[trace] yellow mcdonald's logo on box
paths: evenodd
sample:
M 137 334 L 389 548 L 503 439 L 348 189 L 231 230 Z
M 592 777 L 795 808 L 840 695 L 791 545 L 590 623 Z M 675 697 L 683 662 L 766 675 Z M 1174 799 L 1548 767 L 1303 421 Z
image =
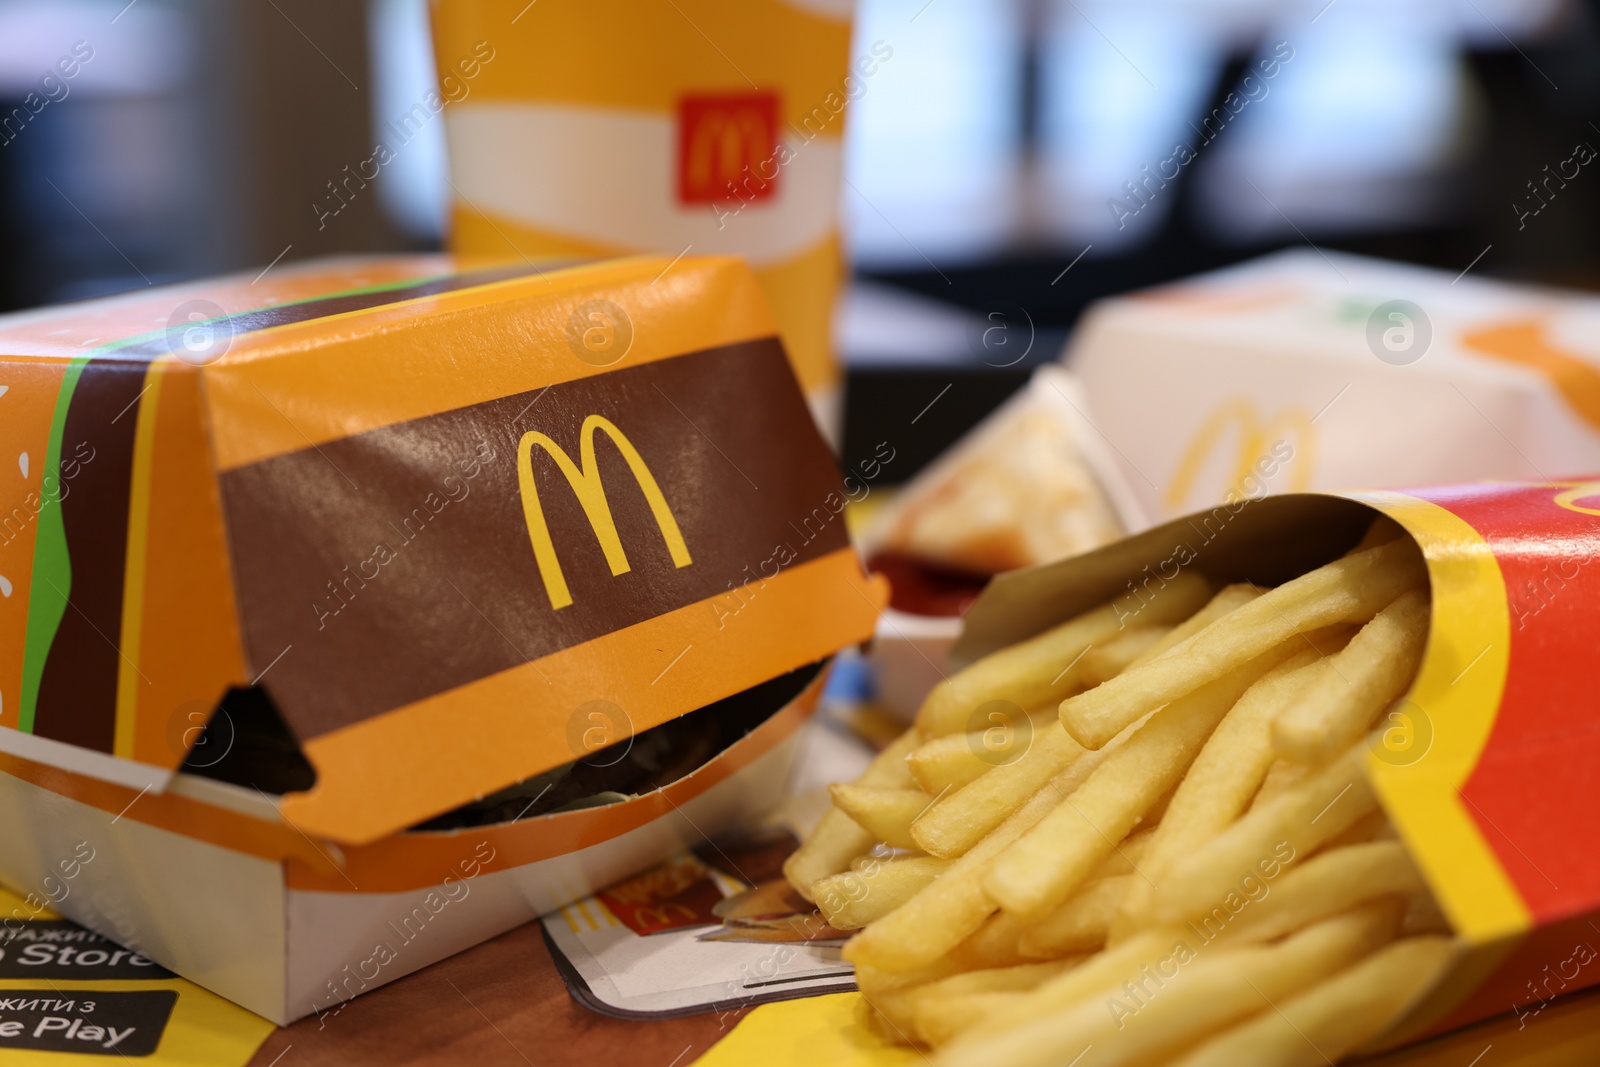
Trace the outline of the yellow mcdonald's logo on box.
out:
M 1176 512 L 1188 504 L 1203 469 L 1224 442 L 1229 429 L 1236 430 L 1228 481 L 1219 498 L 1230 491 L 1243 495 L 1258 495 L 1267 479 L 1294 460 L 1289 491 L 1307 490 L 1311 480 L 1314 434 L 1311 416 L 1302 408 L 1288 408 L 1264 420 L 1254 402 L 1247 398 L 1237 397 L 1225 400 L 1204 420 L 1184 450 L 1165 496 L 1165 504 Z M 1251 481 L 1260 483 L 1252 492 Z M 1204 504 L 1215 502 L 1209 499 L 1198 502 Z
M 532 459 L 532 449 L 539 446 L 554 460 L 575 495 L 600 546 L 613 576 L 624 574 L 630 570 L 595 457 L 595 431 L 602 430 L 622 454 L 645 497 L 676 568 L 684 568 L 693 562 L 682 534 L 661 489 L 641 454 L 616 424 L 597 414 L 586 416 L 580 431 L 580 461 L 575 464 L 569 454 L 543 432 L 528 432 L 520 439 L 517 458 L 520 495 L 534 555 L 552 608 L 560 609 L 574 602 L 558 558 L 539 497 Z

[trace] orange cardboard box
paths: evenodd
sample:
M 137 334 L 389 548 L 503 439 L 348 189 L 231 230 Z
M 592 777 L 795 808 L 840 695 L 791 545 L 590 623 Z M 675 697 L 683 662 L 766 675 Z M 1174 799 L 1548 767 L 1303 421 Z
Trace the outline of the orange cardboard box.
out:
M 0 318 L 0 809 L 0 880 L 278 1023 L 319 1011 L 574 899 L 776 802 L 784 786 L 795 727 L 811 712 L 831 653 L 870 636 L 885 590 L 864 574 L 845 533 L 839 473 L 814 427 L 752 272 L 734 259 L 646 256 L 610 262 L 476 267 L 438 256 L 334 261 Z M 625 791 L 586 797 L 577 787 L 627 757 L 644 766 L 687 738 L 703 746 L 693 763 L 657 766 Z
M 1600 836 L 1600 699 L 1588 677 L 1600 616 L 1600 480 L 1580 478 L 1550 483 L 1486 483 L 1398 492 L 1241 497 L 1066 561 L 997 577 L 970 611 L 951 659 L 957 666 L 1190 566 L 1215 580 L 1276 584 L 1330 561 L 1355 545 L 1378 511 L 1395 519 L 1419 545 L 1426 559 L 1431 586 L 1432 624 L 1421 669 L 1402 706 L 1378 725 L 1366 763 L 1369 780 L 1464 946 L 1457 967 L 1395 1030 L 1387 1044 L 1399 1044 L 1510 1011 L 1525 1029 L 1556 996 L 1600 983 L 1600 860 L 1592 845 Z

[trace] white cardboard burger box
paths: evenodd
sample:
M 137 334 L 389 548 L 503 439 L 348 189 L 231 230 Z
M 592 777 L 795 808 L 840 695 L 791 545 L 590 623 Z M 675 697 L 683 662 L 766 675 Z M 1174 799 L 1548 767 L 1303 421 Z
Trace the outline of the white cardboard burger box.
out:
M 1388 488 L 1494 479 L 1555 479 L 1600 468 L 1600 296 L 1493 280 L 1476 271 L 1459 274 L 1338 253 L 1296 249 L 1094 304 L 1066 347 L 1065 361 L 1082 384 L 1095 425 L 1112 450 L 1114 463 L 1151 521 L 1162 521 L 1222 501 L 1230 490 L 1254 497 L 1270 492 L 1334 491 L 1353 485 Z

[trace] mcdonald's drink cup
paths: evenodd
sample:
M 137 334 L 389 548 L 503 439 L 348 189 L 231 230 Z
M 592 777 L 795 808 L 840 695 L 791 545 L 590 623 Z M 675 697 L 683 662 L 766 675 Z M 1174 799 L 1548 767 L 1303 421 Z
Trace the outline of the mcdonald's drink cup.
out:
M 845 107 L 893 55 L 887 43 L 850 57 L 851 0 L 685 0 L 657 5 L 608 0 L 530 5 L 524 0 L 438 0 L 433 9 L 435 52 L 444 98 L 457 101 L 444 108 L 453 188 L 452 247 L 462 254 L 496 256 L 610 256 L 640 252 L 739 255 L 752 264 L 779 326 L 780 336 L 821 426 L 835 424 L 840 374 L 830 340 L 832 311 L 843 263 L 837 222 Z
M 1271 586 L 1333 560 L 1355 546 L 1378 514 L 1391 517 L 1422 550 L 1430 585 L 1431 624 L 1416 680 L 1369 737 L 1362 767 L 1371 786 L 1460 942 L 1461 952 L 1442 983 L 1409 1010 L 1383 1043 L 1394 1046 L 1500 1014 L 1517 1019 L 1513 1031 L 1543 1025 L 1537 1017 L 1556 996 L 1600 984 L 1600 861 L 1592 845 L 1600 834 L 1600 736 L 1591 668 L 1600 604 L 1600 477 L 1553 481 L 1484 483 L 1408 490 L 1238 498 L 1160 525 L 1079 557 L 999 576 L 972 607 L 951 658 L 957 666 L 1038 632 L 1172 568 L 1175 560 L 1216 582 L 1250 581 Z
M 1488 478 L 1545 479 L 1600 467 L 1600 297 L 1516 285 L 1333 253 L 1298 250 L 1097 304 L 1088 312 L 1066 355 L 1085 388 L 1097 426 L 1114 447 L 1123 476 L 1151 517 L 1169 517 L 1236 495 L 1312 489 L 1440 484 Z
M 0 630 L 0 881 L 275 1022 L 336 1011 L 351 997 L 569 902 L 768 809 L 782 797 L 799 727 L 814 706 L 831 654 L 870 636 L 886 589 L 864 573 L 844 531 L 844 486 L 786 359 L 754 274 L 735 258 L 645 255 L 619 261 L 470 270 L 445 256 L 336 260 L 0 318 Z M 616 326 L 603 353 L 585 338 L 599 312 Z

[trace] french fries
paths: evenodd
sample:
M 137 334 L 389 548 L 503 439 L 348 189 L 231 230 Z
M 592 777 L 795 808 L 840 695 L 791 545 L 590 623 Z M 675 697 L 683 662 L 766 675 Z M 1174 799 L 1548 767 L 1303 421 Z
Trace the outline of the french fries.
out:
M 1058 1014 L 1049 1015 L 980 1042 L 972 1040 L 974 1031 L 943 1050 L 935 1067 L 1002 1062 L 1022 1067 L 1052 1067 L 1093 1046 L 1096 1064 L 1118 1067 L 1172 1052 L 1221 1027 L 1251 1016 L 1275 1001 L 1298 993 L 1324 976 L 1351 964 L 1390 939 L 1398 928 L 1402 908 L 1395 902 L 1381 902 L 1318 923 L 1273 946 L 1253 946 L 1167 958 L 1168 968 L 1143 968 L 1107 997 L 1091 997 Z
M 1080 684 L 1086 687 L 1093 687 L 1127 669 L 1149 649 L 1160 642 L 1174 628 L 1169 626 L 1130 628 L 1118 636 L 1085 652 L 1082 658 L 1078 674 Z
M 1145 601 L 1130 593 L 1120 601 L 1098 607 L 1027 640 L 991 654 L 935 686 L 917 715 L 917 727 L 932 738 L 968 730 L 973 713 L 989 702 L 1004 701 L 1025 709 L 1059 701 L 1079 686 L 1077 670 L 1086 651 L 1121 634 L 1132 616 L 1140 626 L 1173 624 L 1193 613 L 1210 595 L 1210 585 L 1193 573 L 1182 573 Z M 1113 729 L 1102 742 L 1117 732 Z
M 851 860 L 871 848 L 874 843 L 870 834 L 835 807 L 825 814 L 811 834 L 783 864 L 783 873 L 790 884 L 807 900 L 811 900 L 811 885 L 818 879 L 847 870 Z M 916 730 L 910 730 L 893 742 L 874 758 L 855 784 L 866 786 L 898 787 L 910 784 L 912 780 L 905 757 L 922 742 Z
M 1174 928 L 1144 932 L 1118 946 L 1092 955 L 1082 963 L 1043 983 L 1028 993 L 996 1008 L 984 1021 L 970 1028 L 970 1039 L 980 1044 L 990 1037 L 1000 1035 L 1038 1020 L 1061 1014 L 1105 991 L 1113 990 L 1152 967 L 1179 954 L 1186 934 Z
M 973 971 L 955 975 L 906 991 L 901 1011 L 909 1011 L 913 1029 L 925 1044 L 940 1044 L 979 1021 L 991 1010 L 1009 1000 L 1008 994 L 1029 990 L 1077 963 L 1079 959 L 1075 957 L 1043 963 L 1034 963 Z
M 1154 828 L 1134 833 L 1122 841 L 1111 855 L 1107 856 L 1091 873 L 1089 877 L 1090 881 L 1138 873 L 1148 851 L 1154 832 Z
M 1328 658 L 1328 669 L 1319 684 L 1305 691 L 1298 701 L 1273 722 L 1273 738 L 1278 754 L 1305 764 L 1322 764 L 1364 735 L 1382 710 L 1405 691 L 1420 664 L 1429 621 L 1429 605 L 1425 591 L 1415 589 L 1402 595 L 1367 623 L 1342 651 Z
M 1279 758 L 1272 763 L 1259 789 L 1251 802 L 1250 810 L 1265 805 L 1307 777 L 1312 769 L 1306 765 Z
M 1425 892 L 1426 887 L 1418 870 L 1399 842 L 1383 841 L 1332 849 L 1311 858 L 1303 866 L 1285 873 L 1258 906 L 1245 910 L 1238 919 L 1220 928 L 1218 935 L 1246 941 L 1270 940 L 1332 914 L 1378 898 Z
M 1025 918 L 1038 916 L 1062 902 L 1150 809 L 1154 802 L 1182 776 L 1213 729 L 1242 693 L 1255 679 L 1295 650 L 1286 647 L 1268 652 L 1229 675 L 1212 681 L 1157 711 L 1061 806 L 997 859 L 983 882 L 985 890 L 1008 911 Z
M 934 1066 L 1067 1064 L 1223 1066 L 1323 1064 L 1370 1045 L 1430 989 L 1457 952 L 1445 918 L 1383 812 L 1364 770 L 1373 720 L 1411 685 L 1430 626 L 1425 568 L 1412 541 L 1386 520 L 1345 556 L 1271 589 L 1240 583 L 1220 587 L 1184 572 L 1146 600 L 1133 627 L 1118 631 L 1130 601 L 1105 605 L 975 663 L 931 693 L 910 733 L 895 744 L 905 771 L 875 768 L 854 785 L 833 788 L 837 815 L 858 832 L 814 846 L 796 874 L 832 867 L 806 885 L 836 927 L 859 930 L 842 950 L 889 1037 L 931 1048 Z M 1027 752 L 989 756 L 973 712 L 989 701 L 1008 701 L 1006 719 L 1053 696 L 1061 699 L 1058 719 L 1034 718 Z M 882 844 L 915 853 L 882 859 Z
M 1173 865 L 1156 895 L 1153 907 L 1161 918 L 1174 920 L 1203 915 L 1234 892 L 1244 879 L 1264 875 L 1274 860 L 1285 867 L 1335 836 L 1376 808 L 1377 800 L 1360 764 L 1366 747 L 1358 744 L 1335 762 L 1261 808 L 1252 811 L 1215 838 Z
M 1404 529 L 1394 520 L 1386 516 L 1380 516 L 1372 522 L 1362 539 L 1348 554 L 1354 554 L 1363 550 L 1393 541 L 1404 536 Z
M 1024 955 L 1050 958 L 1066 951 L 1080 951 L 1097 948 L 1104 944 L 1112 921 L 1137 876 L 1129 874 L 1089 881 L 1084 887 L 1061 906 L 1025 931 L 1018 945 Z
M 1164 635 L 1137 657 L 1130 666 L 1139 666 L 1192 637 L 1218 620 L 1261 595 L 1262 591 L 1259 587 L 1246 583 L 1233 583 L 1216 592 L 1208 602 L 1191 616 L 1169 629 Z
M 1381 808 L 1376 808 L 1324 842 L 1321 848 L 1327 850 L 1386 839 L 1393 839 L 1395 835 L 1387 816 Z
M 922 1044 L 933 1046 L 945 1044 L 979 1023 L 989 1015 L 1016 1001 L 1018 994 L 1011 992 L 981 992 L 965 994 L 951 994 L 921 998 L 915 1001 L 912 1028 Z
M 982 750 L 982 741 L 971 734 L 954 734 L 933 739 L 921 745 L 906 757 L 913 778 L 924 791 L 935 796 L 949 790 L 958 789 L 981 776 L 992 766 L 977 754 Z
M 953 952 L 954 956 L 969 962 L 962 970 L 995 968 L 1037 961 L 1022 956 L 1018 943 L 1026 926 L 1013 916 L 998 914 L 988 919 L 977 931 L 961 942 Z
M 981 882 L 990 861 L 1062 802 L 1065 791 L 1053 780 L 1041 788 L 999 826 L 955 862 L 925 890 L 888 915 L 868 927 L 846 944 L 843 954 L 851 963 L 866 964 L 887 971 L 902 971 L 927 966 L 972 934 L 995 912 L 997 905 L 983 890 Z M 1064 778 L 1073 772 L 1069 769 L 1057 778 Z
M 1251 601 L 1145 665 L 1143 670 L 1126 672 L 1098 687 L 1062 701 L 1062 721 L 1081 744 L 1096 749 L 1138 717 L 1236 669 L 1295 636 L 1340 623 L 1364 623 L 1401 594 L 1423 582 L 1424 570 L 1418 550 L 1407 540 L 1397 540 L 1336 561 L 1286 583 Z
M 993 767 L 1011 761 L 1031 743 L 1033 734 L 1043 726 L 1059 723 L 1055 706 L 1046 708 L 1027 712 L 1028 728 L 1008 722 L 1003 725 L 991 722 L 985 729 L 930 739 L 912 750 L 905 758 L 913 778 L 930 796 L 937 796 L 962 787 L 975 780 Z
M 933 802 L 920 788 L 886 788 L 839 783 L 830 786 L 830 795 L 835 805 L 865 830 L 875 842 L 881 842 L 895 849 L 914 849 L 919 848 L 911 833 L 911 825 Z
M 949 861 L 932 857 L 908 857 L 870 862 L 860 868 L 818 880 L 813 886 L 814 900 L 831 927 L 841 930 L 858 929 L 894 910 L 930 883 L 949 865 Z
M 1294 653 L 1251 685 L 1224 716 L 1177 787 L 1174 797 L 1154 834 L 1146 861 L 1147 878 L 1129 887 L 1110 929 L 1111 940 L 1118 940 L 1129 931 L 1148 924 L 1146 915 L 1154 888 L 1153 880 L 1193 847 L 1208 841 L 1237 818 L 1258 790 L 1273 760 L 1272 720 L 1301 695 L 1318 675 L 1321 657 L 1309 647 Z
M 1178 1067 L 1235 1067 L 1246 1062 L 1254 1067 L 1321 1067 L 1377 1038 L 1415 1002 L 1418 990 L 1429 988 L 1451 962 L 1457 950 L 1447 937 L 1417 937 L 1391 944 L 1323 984 L 1258 1015 L 1254 1021 L 1210 1041 L 1178 1063 Z
M 1058 724 L 1046 723 L 1034 736 L 1029 750 L 1015 761 L 992 767 L 986 774 L 938 800 L 908 828 L 915 846 L 935 856 L 960 856 L 1007 818 L 1008 814 L 1085 752 Z

